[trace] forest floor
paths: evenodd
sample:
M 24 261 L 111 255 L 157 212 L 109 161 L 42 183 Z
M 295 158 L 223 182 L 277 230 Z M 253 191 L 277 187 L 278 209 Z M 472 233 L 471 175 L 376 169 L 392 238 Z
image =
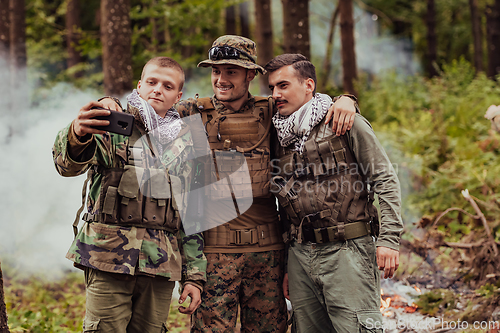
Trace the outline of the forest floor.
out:
M 415 249 L 402 246 L 401 251 L 401 265 L 394 279 L 382 280 L 381 311 L 384 319 L 383 324 L 386 333 L 417 332 L 421 333 L 432 332 L 498 332 L 494 328 L 500 326 L 500 289 L 494 284 L 486 283 L 477 289 L 473 289 L 464 281 L 468 277 L 448 262 L 446 267 L 440 267 L 439 258 L 433 258 L 429 255 L 424 258 L 415 253 Z M 85 311 L 85 288 L 82 274 L 78 272 L 71 272 L 55 282 L 34 277 L 23 279 L 13 278 L 6 273 L 4 283 L 10 331 L 14 333 L 28 332 L 32 333 L 69 332 L 80 332 Z M 179 303 L 174 299 L 171 306 L 168 323 L 169 332 L 180 333 L 189 332 L 189 317 L 178 312 Z

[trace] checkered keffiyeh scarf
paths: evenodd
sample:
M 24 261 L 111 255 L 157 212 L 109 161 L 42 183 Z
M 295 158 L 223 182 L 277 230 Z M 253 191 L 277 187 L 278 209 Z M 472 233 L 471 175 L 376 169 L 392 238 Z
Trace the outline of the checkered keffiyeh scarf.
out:
M 300 153 L 303 151 L 303 147 L 309 136 L 312 129 L 323 119 L 333 102 L 330 96 L 323 94 L 317 93 L 310 101 L 303 105 L 300 109 L 288 116 L 283 116 L 277 113 L 273 116 L 273 123 L 277 130 L 279 142 L 284 147 L 294 143 L 294 150 Z
M 127 96 L 128 103 L 139 110 L 139 113 L 146 127 L 148 134 L 155 139 L 155 141 L 161 143 L 157 145 L 160 156 L 163 154 L 163 146 L 176 139 L 181 129 L 182 121 L 178 113 L 174 108 L 170 108 L 167 112 L 164 118 L 158 115 L 150 104 L 140 97 L 136 89 L 134 89 L 132 93 Z

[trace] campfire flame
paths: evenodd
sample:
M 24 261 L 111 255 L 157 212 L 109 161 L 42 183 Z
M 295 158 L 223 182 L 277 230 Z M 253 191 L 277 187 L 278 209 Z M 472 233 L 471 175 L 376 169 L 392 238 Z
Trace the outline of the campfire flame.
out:
M 387 317 L 391 317 L 393 315 L 393 311 L 388 311 L 391 307 L 396 309 L 400 308 L 404 308 L 404 312 L 409 313 L 413 313 L 417 310 L 418 306 L 414 303 L 410 305 L 407 300 L 403 297 L 397 294 L 389 296 L 390 295 L 384 295 L 383 289 L 381 289 L 381 297 L 380 304 L 381 302 L 380 310 L 383 316 Z M 419 292 L 422 292 L 417 287 L 413 287 Z

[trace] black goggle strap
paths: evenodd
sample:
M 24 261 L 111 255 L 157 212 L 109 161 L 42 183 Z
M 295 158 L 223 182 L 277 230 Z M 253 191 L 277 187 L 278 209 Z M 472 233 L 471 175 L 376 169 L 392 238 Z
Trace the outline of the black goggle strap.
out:
M 208 53 L 209 55 L 209 59 L 211 60 L 234 59 L 242 59 L 242 55 L 248 59 L 243 59 L 245 60 L 249 60 L 255 64 L 255 60 L 249 54 L 245 52 L 229 46 L 217 46 L 211 48 Z

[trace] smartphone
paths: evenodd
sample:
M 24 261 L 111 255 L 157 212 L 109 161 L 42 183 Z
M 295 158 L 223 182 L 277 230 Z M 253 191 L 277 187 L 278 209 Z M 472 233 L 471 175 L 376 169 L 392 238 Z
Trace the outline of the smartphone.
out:
M 114 111 L 99 107 L 93 107 L 90 109 L 96 109 L 107 110 L 111 112 L 111 114 L 107 116 L 98 116 L 93 119 L 105 120 L 109 120 L 110 124 L 106 126 L 93 126 L 93 128 L 127 136 L 129 136 L 132 134 L 134 121 L 134 116 L 127 113 Z

